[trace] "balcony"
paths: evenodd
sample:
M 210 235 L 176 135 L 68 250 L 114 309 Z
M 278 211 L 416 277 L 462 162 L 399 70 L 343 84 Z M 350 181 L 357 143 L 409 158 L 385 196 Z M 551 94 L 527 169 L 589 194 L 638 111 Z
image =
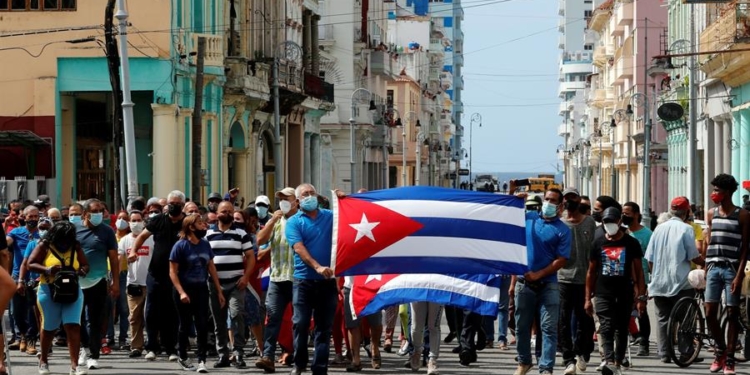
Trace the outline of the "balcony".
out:
M 558 15 L 563 16 L 565 16 L 565 0 L 559 0 L 558 3 Z
M 569 111 L 569 109 L 572 105 L 572 103 L 568 101 L 564 101 L 559 104 L 559 112 L 558 112 L 560 116 L 564 115 L 565 113 Z
M 192 41 L 192 49 L 187 49 L 190 51 L 197 51 L 198 42 L 198 38 L 202 37 L 206 39 L 206 49 L 204 61 L 204 66 L 213 66 L 224 67 L 224 54 L 223 39 L 221 36 L 210 34 L 206 34 L 192 33 L 191 37 Z
M 303 91 L 304 79 L 303 70 L 295 64 L 291 62 L 283 60 L 279 62 L 279 83 L 280 87 L 292 92 L 302 93 Z
M 625 80 L 633 78 L 633 56 L 624 56 L 619 59 L 615 64 L 615 83 L 623 83 Z
M 563 50 L 565 49 L 566 41 L 565 35 L 559 35 L 558 38 L 558 49 L 562 49 Z
M 429 72 L 429 81 L 434 82 L 439 82 L 440 80 L 440 68 L 432 67 L 430 67 Z
M 560 98 L 564 98 L 565 93 L 572 92 L 585 89 L 586 82 L 582 81 L 577 81 L 575 82 L 563 82 L 559 84 L 558 95 Z
M 618 166 L 626 166 L 628 163 L 628 158 L 626 157 L 616 157 L 615 160 L 615 164 Z M 630 161 L 630 165 L 637 165 L 638 163 L 637 158 L 631 156 Z
M 617 23 L 617 27 L 621 28 L 632 23 L 633 19 L 634 11 L 634 2 L 631 0 L 620 1 L 615 7 L 614 12 L 614 17 Z
M 717 18 L 700 34 L 700 52 L 715 51 L 731 51 L 739 49 L 747 49 L 750 38 L 750 30 L 745 25 L 750 24 L 750 5 L 745 1 L 740 2 L 733 2 L 721 7 Z M 750 81 L 750 69 L 747 69 L 747 62 L 750 57 L 750 51 L 739 51 L 699 56 L 699 68 L 707 74 L 708 78 L 715 78 L 724 81 L 729 87 L 736 87 Z
M 565 31 L 566 22 L 565 18 L 562 18 L 558 20 L 558 31 L 562 33 L 566 32 Z
M 375 50 L 371 54 L 371 73 L 375 75 L 380 75 L 388 79 L 394 78 L 398 72 L 394 73 L 393 66 L 393 60 L 388 52 Z
M 321 78 L 315 75 L 305 73 L 304 78 L 304 90 L 305 94 L 311 97 L 319 99 L 330 103 L 334 103 L 334 85 L 326 82 Z
M 445 29 L 443 23 L 442 25 L 442 20 L 439 22 L 431 22 L 431 37 L 436 38 L 441 38 L 445 37 Z
M 612 14 L 614 0 L 608 0 L 603 3 L 596 9 L 594 11 L 591 17 L 588 22 L 588 28 L 597 32 L 602 32 L 604 28 L 607 24 Z
M 429 53 L 438 56 L 444 56 L 444 53 L 445 47 L 443 46 L 442 39 L 436 38 L 431 38 L 430 41 L 429 49 Z
M 441 72 L 439 77 L 441 88 L 444 90 L 448 90 L 452 87 L 453 83 L 453 76 L 450 72 L 444 71 L 442 72 Z
M 259 100 L 269 100 L 269 75 L 270 66 L 266 64 L 254 61 L 249 61 L 245 58 L 241 57 L 227 57 L 225 60 L 226 78 L 226 82 L 224 86 L 227 94 L 231 94 L 246 95 Z
M 456 51 L 453 56 L 454 64 L 454 65 L 459 66 L 463 66 L 464 64 L 464 59 L 463 54 L 460 53 L 460 51 Z
M 454 136 L 456 132 L 456 128 L 454 124 L 452 122 L 450 118 L 442 118 L 439 123 L 440 129 L 440 133 L 445 137 L 450 137 Z

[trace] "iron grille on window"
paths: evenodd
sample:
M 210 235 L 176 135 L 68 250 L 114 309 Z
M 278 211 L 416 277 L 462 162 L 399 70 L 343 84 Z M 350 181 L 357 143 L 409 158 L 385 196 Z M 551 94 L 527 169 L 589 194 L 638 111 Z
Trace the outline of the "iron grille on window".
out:
M 0 0 L 0 11 L 72 11 L 76 10 L 76 0 Z

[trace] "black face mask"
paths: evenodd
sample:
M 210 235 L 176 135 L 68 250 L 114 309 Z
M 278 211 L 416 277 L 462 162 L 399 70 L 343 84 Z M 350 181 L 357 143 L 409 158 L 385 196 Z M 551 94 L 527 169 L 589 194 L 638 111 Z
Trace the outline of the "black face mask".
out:
M 218 203 L 209 203 L 208 206 L 208 211 L 211 212 L 215 213 L 216 212 L 218 207 Z
M 593 211 L 591 215 L 594 220 L 599 223 L 603 222 L 602 221 L 603 213 L 600 211 Z
M 218 221 L 225 225 L 228 224 L 232 223 L 234 221 L 233 216 L 227 215 L 218 215 Z
M 207 230 L 195 230 L 194 233 L 196 237 L 200 238 L 204 238 L 207 232 Z
M 179 204 L 170 204 L 166 207 L 168 207 L 168 213 L 170 216 L 175 217 L 179 216 L 182 212 L 183 205 Z
M 623 215 L 622 218 L 622 224 L 624 224 L 626 226 L 630 226 L 633 222 L 634 218 L 630 216 L 627 216 Z
M 28 220 L 30 221 L 26 221 L 26 227 L 30 229 L 35 229 L 38 225 L 38 220 Z
M 566 201 L 565 204 L 565 209 L 570 212 L 574 212 L 578 210 L 580 206 L 580 202 L 572 201 Z
M 578 208 L 579 212 L 585 215 L 588 214 L 588 213 L 591 208 L 591 206 L 587 204 L 580 204 Z

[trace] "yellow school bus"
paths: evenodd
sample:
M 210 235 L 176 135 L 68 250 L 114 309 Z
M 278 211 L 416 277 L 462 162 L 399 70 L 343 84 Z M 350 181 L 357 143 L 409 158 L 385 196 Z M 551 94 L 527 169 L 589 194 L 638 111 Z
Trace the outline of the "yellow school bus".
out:
M 527 191 L 532 192 L 542 193 L 551 188 L 555 188 L 560 189 L 560 185 L 555 182 L 554 178 L 546 177 L 530 177 L 529 179 L 530 185 Z

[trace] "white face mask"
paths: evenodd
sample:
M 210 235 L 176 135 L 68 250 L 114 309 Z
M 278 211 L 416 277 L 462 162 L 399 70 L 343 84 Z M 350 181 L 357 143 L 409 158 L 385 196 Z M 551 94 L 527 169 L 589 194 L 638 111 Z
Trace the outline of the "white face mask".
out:
M 290 211 L 292 207 L 292 203 L 290 202 L 285 200 L 281 200 L 279 203 L 280 210 L 285 214 L 286 214 Z
M 143 231 L 145 225 L 143 221 L 139 222 L 130 222 L 129 225 L 132 233 L 137 236 L 138 235 Z
M 619 224 L 615 223 L 606 223 L 604 224 L 603 224 L 605 232 L 610 236 L 614 236 L 618 232 L 620 227 Z
M 116 224 L 117 229 L 121 231 L 123 231 L 127 229 L 128 227 L 128 222 L 122 219 L 117 219 Z

